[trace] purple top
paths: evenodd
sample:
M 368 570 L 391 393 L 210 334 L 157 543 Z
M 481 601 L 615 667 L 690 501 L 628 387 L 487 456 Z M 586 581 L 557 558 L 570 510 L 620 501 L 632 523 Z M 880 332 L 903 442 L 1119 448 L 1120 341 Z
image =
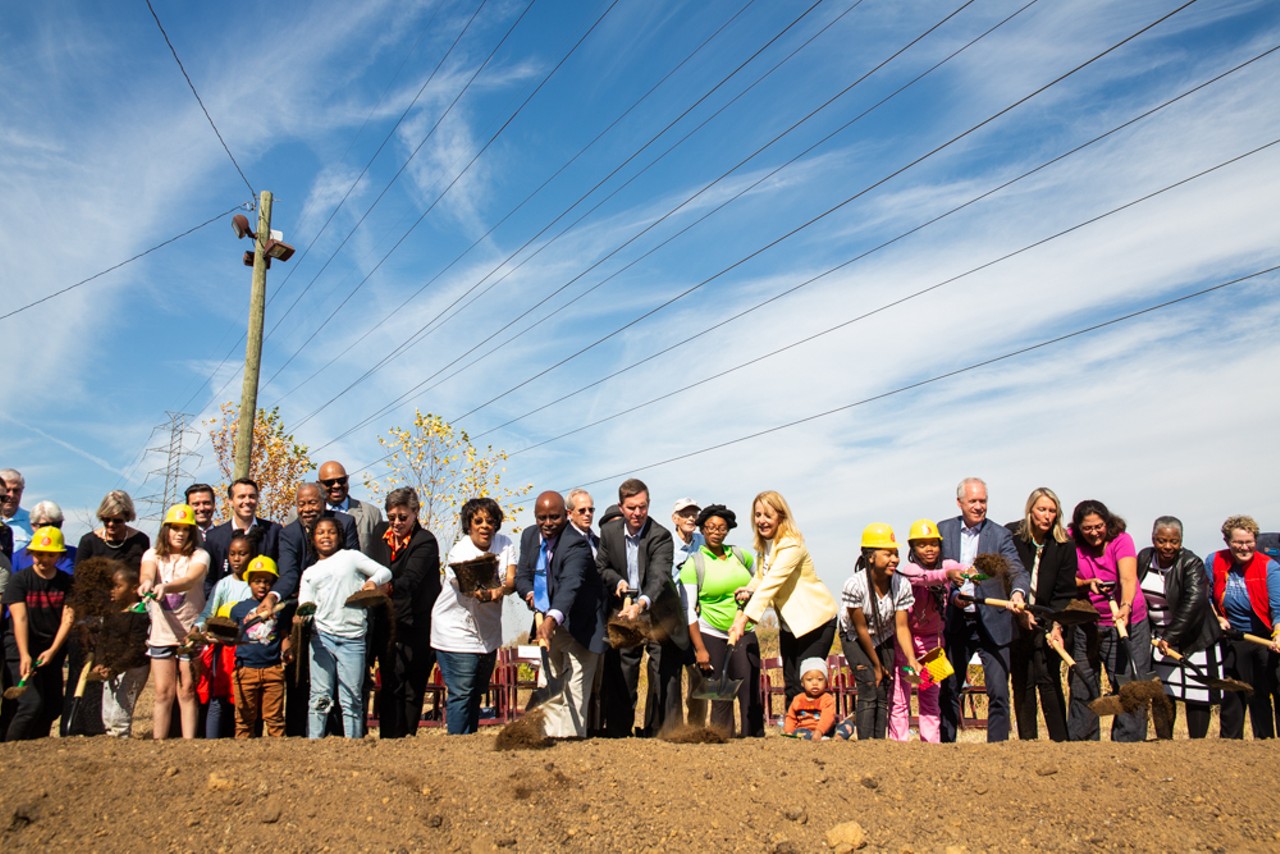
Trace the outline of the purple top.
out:
M 1118 564 L 1120 559 L 1125 557 L 1136 558 L 1136 549 L 1129 533 L 1122 533 L 1106 544 L 1101 555 L 1097 557 L 1077 546 L 1078 562 L 1077 576 L 1081 578 L 1094 578 L 1119 583 Z M 1108 603 L 1109 596 L 1087 592 L 1087 598 L 1100 614 L 1099 626 L 1115 626 Z M 1140 622 L 1147 617 L 1147 607 L 1140 585 L 1136 589 L 1130 620 L 1131 624 Z M 1119 586 L 1115 590 L 1118 597 Z

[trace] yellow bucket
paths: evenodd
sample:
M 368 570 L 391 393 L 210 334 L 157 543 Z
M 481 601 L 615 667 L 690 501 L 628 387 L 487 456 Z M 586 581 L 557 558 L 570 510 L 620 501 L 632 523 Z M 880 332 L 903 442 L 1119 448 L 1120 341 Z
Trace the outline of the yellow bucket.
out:
M 948 660 L 942 647 L 938 647 L 926 654 L 920 661 L 921 666 L 930 673 L 935 683 L 939 683 L 953 675 L 955 671 Z

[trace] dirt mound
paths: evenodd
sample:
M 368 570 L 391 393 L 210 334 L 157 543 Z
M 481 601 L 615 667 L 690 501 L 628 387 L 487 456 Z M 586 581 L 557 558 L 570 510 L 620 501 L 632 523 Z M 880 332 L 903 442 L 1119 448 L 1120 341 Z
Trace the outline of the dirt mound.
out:
M 725 733 L 715 728 L 686 725 L 661 733 L 660 738 L 665 741 L 680 744 L 726 744 L 729 740 Z

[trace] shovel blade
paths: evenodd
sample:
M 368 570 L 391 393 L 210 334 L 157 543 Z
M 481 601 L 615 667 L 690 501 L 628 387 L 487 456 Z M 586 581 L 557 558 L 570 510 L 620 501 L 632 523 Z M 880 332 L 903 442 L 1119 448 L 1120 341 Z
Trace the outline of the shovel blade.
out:
M 726 701 L 735 699 L 744 679 L 733 679 L 723 676 L 708 679 L 704 678 L 700 686 L 693 692 L 692 697 L 696 699 L 715 701 Z
M 541 649 L 541 671 L 545 679 L 545 685 L 540 686 L 533 691 L 526 705 L 525 710 L 527 712 L 563 694 L 565 686 L 564 676 L 552 677 L 548 649 L 543 645 Z

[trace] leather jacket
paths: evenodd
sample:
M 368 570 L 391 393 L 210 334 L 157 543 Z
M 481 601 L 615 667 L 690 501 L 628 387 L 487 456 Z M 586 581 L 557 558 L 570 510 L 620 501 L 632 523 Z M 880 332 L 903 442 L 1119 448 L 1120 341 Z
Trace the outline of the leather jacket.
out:
M 1217 642 L 1221 632 L 1218 622 L 1210 606 L 1208 578 L 1202 560 L 1184 547 L 1175 559 L 1173 565 L 1164 575 L 1165 596 L 1169 618 L 1163 637 L 1174 649 L 1183 654 L 1190 654 L 1204 649 Z M 1147 546 L 1137 556 L 1137 570 L 1140 583 L 1150 571 L 1155 549 Z

